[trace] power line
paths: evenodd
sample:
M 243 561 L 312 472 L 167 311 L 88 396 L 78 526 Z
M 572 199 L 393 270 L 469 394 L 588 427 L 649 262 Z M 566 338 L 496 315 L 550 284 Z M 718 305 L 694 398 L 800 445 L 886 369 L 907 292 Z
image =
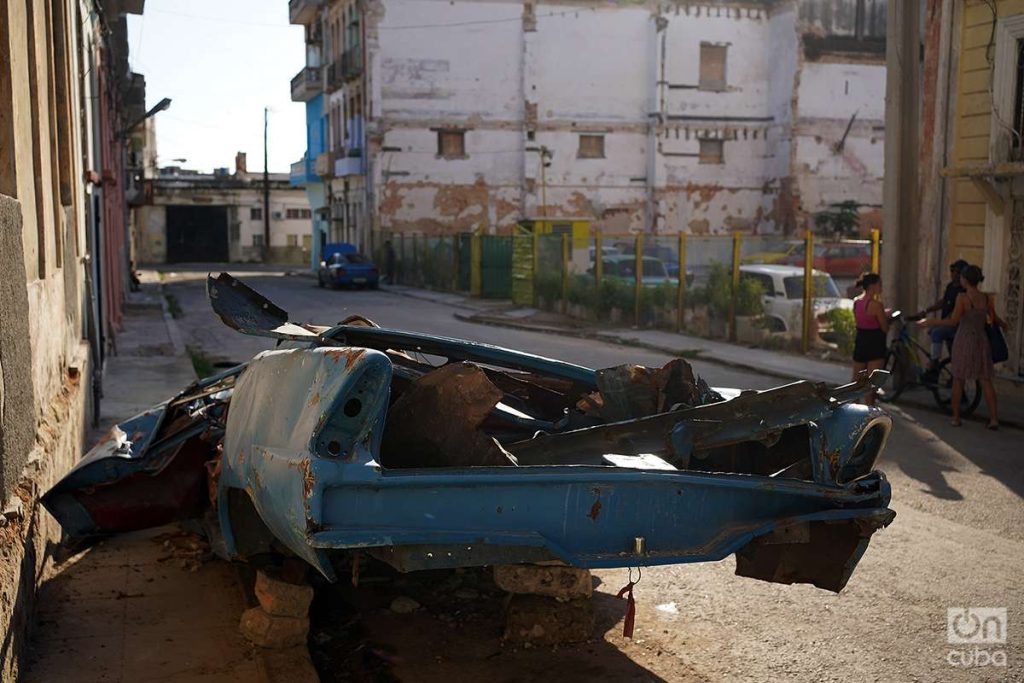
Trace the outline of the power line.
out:
M 429 24 L 415 25 L 391 26 L 377 26 L 378 30 L 406 30 L 440 28 L 448 28 L 492 24 L 517 22 L 518 23 L 524 21 L 522 16 L 497 19 L 478 20 L 462 22 Z M 572 14 L 577 14 L 581 11 L 587 11 L 583 8 L 568 10 L 537 15 L 537 19 L 565 16 Z M 588 11 L 595 11 L 592 7 Z

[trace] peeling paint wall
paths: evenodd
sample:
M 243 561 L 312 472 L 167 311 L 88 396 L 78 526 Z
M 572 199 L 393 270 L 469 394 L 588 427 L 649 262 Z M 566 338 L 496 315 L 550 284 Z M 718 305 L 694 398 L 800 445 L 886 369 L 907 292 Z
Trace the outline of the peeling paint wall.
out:
M 367 4 L 369 146 L 379 230 L 388 231 L 507 231 L 519 220 L 544 216 L 584 218 L 606 233 L 631 231 L 721 233 L 736 231 L 771 233 L 801 228 L 797 216 L 853 191 L 864 204 L 880 205 L 881 133 L 872 126 L 884 102 L 884 66 L 803 62 L 798 2 L 655 3 L 404 0 L 376 0 Z M 864 109 L 839 160 L 826 158 L 838 102 Z M 726 48 L 725 88 L 701 87 L 701 43 Z M 464 131 L 465 155 L 441 155 L 438 136 L 442 130 Z M 722 140 L 723 163 L 701 163 L 701 139 Z M 580 135 L 603 135 L 603 157 L 582 155 Z M 856 87 L 839 99 L 820 87 L 834 88 L 835 70 Z M 847 16 L 842 11 L 813 20 L 820 25 Z M 833 106 L 826 117 L 820 110 L 831 98 Z
M 815 214 L 838 202 L 853 201 L 861 205 L 861 233 L 865 237 L 871 229 L 881 228 L 882 185 L 884 173 L 885 96 L 886 90 L 885 45 L 886 0 L 807 0 L 800 3 L 798 29 L 801 36 L 799 79 L 795 88 L 792 171 L 798 225 L 802 228 L 813 228 Z

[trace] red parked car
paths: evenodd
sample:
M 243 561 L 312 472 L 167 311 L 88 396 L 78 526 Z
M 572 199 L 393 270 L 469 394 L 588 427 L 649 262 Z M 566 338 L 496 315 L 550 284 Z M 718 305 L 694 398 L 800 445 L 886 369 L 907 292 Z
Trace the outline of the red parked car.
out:
M 870 269 L 871 261 L 871 242 L 847 242 L 836 244 L 815 245 L 814 249 L 813 268 L 826 272 L 834 277 L 847 278 L 855 278 Z M 788 265 L 801 266 L 804 262 L 804 246 L 801 244 L 781 262 Z

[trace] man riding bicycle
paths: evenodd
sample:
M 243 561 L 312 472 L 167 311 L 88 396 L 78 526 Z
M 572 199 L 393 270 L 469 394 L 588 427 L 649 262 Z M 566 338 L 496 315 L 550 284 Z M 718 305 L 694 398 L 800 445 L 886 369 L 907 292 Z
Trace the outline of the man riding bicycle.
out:
M 965 291 L 960 282 L 960 275 L 969 264 L 961 258 L 950 265 L 950 281 L 946 286 L 943 295 L 930 306 L 918 313 L 913 317 L 922 318 L 935 311 L 941 311 L 940 315 L 941 319 L 949 318 L 955 308 L 957 297 Z M 957 328 L 956 326 L 936 326 L 929 329 L 929 336 L 931 340 L 930 357 L 926 375 L 930 376 L 935 374 L 941 357 L 944 344 L 950 344 L 955 336 Z

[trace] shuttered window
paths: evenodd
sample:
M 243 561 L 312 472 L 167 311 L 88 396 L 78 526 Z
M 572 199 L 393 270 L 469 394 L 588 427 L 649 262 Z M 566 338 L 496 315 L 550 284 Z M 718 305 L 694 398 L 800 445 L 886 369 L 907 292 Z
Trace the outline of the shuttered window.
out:
M 699 160 L 701 164 L 719 164 L 724 163 L 724 142 L 719 139 L 701 139 L 699 142 Z
M 726 72 L 727 46 L 702 43 L 700 47 L 700 63 L 699 86 L 700 90 L 723 91 L 727 88 Z
M 604 136 L 595 134 L 579 134 L 578 158 L 605 158 Z
M 438 156 L 445 158 L 462 158 L 466 157 L 465 146 L 465 131 L 459 130 L 440 130 L 438 133 Z

